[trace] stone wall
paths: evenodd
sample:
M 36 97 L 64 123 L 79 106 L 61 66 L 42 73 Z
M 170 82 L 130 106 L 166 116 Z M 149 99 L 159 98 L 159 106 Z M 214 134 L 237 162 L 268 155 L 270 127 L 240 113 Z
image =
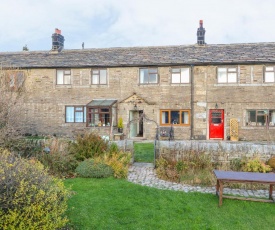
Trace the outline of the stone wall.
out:
M 275 143 L 264 143 L 242 142 L 238 142 L 216 141 L 159 141 L 159 153 L 157 157 L 163 156 L 165 158 L 178 160 L 180 159 L 191 150 L 202 151 L 210 155 L 212 160 L 216 162 L 223 162 L 227 163 L 231 160 L 237 158 L 258 156 L 264 161 L 266 161 L 275 155 Z
M 23 96 L 24 102 L 22 106 L 22 129 L 27 133 L 42 135 L 73 136 L 76 132 L 94 131 L 84 123 L 65 123 L 65 106 L 84 106 L 94 99 L 117 99 L 117 118 L 122 116 L 125 128 L 124 134 L 129 137 L 126 127 L 130 119 L 130 114 L 134 109 L 134 104 L 126 99 L 133 95 L 140 97 L 143 101 L 137 105 L 137 110 L 142 111 L 148 118 L 160 124 L 160 109 L 175 110 L 185 109 L 190 110 L 193 117 L 193 123 L 188 126 L 174 126 L 174 136 L 175 140 L 209 139 L 209 110 L 214 109 L 215 105 L 224 110 L 225 133 L 224 140 L 229 136 L 229 119 L 236 118 L 239 122 L 239 139 L 248 141 L 263 140 L 275 140 L 275 125 L 267 130 L 265 126 L 259 127 L 246 126 L 247 109 L 275 109 L 274 94 L 274 83 L 263 83 L 263 71 L 264 65 L 235 65 L 238 69 L 238 82 L 233 84 L 217 84 L 217 66 L 190 66 L 193 84 L 171 84 L 171 67 L 158 67 L 159 84 L 139 85 L 139 67 L 127 67 L 107 68 L 108 76 L 108 85 L 91 85 L 91 68 L 71 69 L 72 85 L 56 85 L 56 69 L 31 69 L 27 71 L 29 75 L 26 81 L 26 92 Z M 145 120 L 143 138 L 154 139 L 156 132 L 156 123 Z M 109 135 L 112 140 L 111 132 L 116 132 L 116 127 L 112 130 L 107 127 L 95 128 L 100 135 Z M 193 105 L 191 99 L 193 95 Z

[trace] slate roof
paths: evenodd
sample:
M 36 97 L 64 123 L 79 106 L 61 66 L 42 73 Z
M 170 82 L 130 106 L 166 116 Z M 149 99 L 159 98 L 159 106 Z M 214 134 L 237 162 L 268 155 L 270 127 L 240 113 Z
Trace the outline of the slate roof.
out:
M 232 44 L 212 44 L 203 46 L 193 45 L 168 46 L 150 47 L 109 48 L 69 50 L 63 50 L 59 53 L 55 53 L 50 51 L 38 51 L 6 52 L 0 52 L 0 63 L 4 67 L 8 67 L 12 66 L 24 68 L 57 68 L 98 67 L 141 66 L 199 65 L 240 64 L 275 63 L 275 42 L 273 43 L 254 43 Z

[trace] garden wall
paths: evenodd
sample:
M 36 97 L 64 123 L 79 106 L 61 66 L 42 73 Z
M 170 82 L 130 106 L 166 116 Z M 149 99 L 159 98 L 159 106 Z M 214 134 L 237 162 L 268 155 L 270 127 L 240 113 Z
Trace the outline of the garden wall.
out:
M 237 142 L 215 141 L 200 141 L 189 140 L 185 141 L 159 141 L 159 150 L 157 156 L 158 159 L 161 156 L 170 159 L 174 159 L 178 160 L 180 159 L 191 150 L 202 151 L 206 153 L 211 155 L 212 161 L 218 162 L 222 162 L 226 163 L 233 159 L 237 158 L 258 156 L 264 161 L 266 161 L 275 155 L 275 143 L 264 143 L 242 142 Z

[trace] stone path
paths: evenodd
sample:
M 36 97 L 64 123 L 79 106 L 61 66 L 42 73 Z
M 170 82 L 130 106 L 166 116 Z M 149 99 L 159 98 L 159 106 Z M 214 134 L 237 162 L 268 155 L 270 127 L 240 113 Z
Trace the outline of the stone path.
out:
M 172 182 L 167 181 L 157 178 L 156 174 L 153 167 L 153 164 L 147 163 L 134 163 L 129 169 L 128 177 L 128 181 L 136 184 L 140 184 L 144 186 L 154 187 L 160 189 L 174 190 L 178 191 L 189 192 L 193 192 L 210 193 L 215 194 L 216 192 L 215 187 L 208 187 L 194 186 Z M 246 197 L 251 196 L 255 197 L 264 198 L 262 197 L 268 198 L 268 190 L 254 190 L 234 189 L 224 188 L 223 193 L 226 194 L 237 195 Z M 275 191 L 273 191 L 273 196 L 275 196 Z

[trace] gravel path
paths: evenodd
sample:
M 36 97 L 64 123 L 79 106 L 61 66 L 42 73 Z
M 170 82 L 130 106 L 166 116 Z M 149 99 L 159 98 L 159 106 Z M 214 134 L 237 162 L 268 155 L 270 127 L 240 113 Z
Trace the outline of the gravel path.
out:
M 160 189 L 174 190 L 178 191 L 189 192 L 195 192 L 208 193 L 215 194 L 216 192 L 215 187 L 208 187 L 194 186 L 167 181 L 157 178 L 155 171 L 152 164 L 148 163 L 134 163 L 129 169 L 128 177 L 128 181 L 145 186 L 154 187 Z M 226 194 L 237 195 L 246 197 L 251 196 L 255 197 L 264 198 L 262 197 L 268 198 L 268 190 L 252 190 L 238 189 L 234 189 L 224 188 L 223 193 Z M 273 191 L 273 196 L 275 196 L 275 191 Z

